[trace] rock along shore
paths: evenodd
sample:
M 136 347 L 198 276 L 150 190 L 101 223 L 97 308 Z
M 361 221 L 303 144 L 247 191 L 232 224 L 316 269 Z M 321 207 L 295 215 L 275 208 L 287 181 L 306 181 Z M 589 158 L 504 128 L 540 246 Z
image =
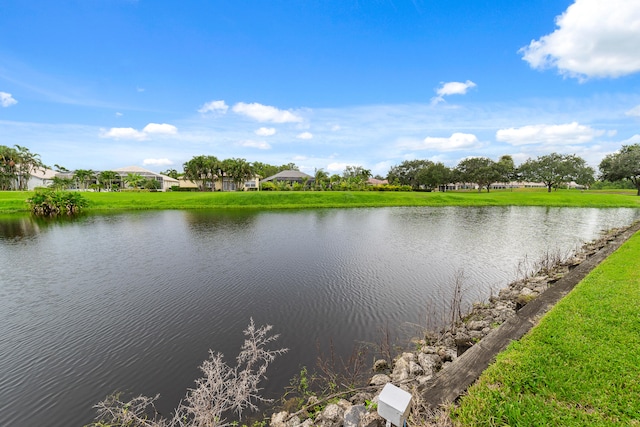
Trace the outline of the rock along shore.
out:
M 489 299 L 487 303 L 476 303 L 469 312 L 457 323 L 438 333 L 428 332 L 424 338 L 415 341 L 416 351 L 401 353 L 390 366 L 386 360 L 376 360 L 368 386 L 348 394 L 346 398 L 334 399 L 311 419 L 304 410 L 293 414 L 283 411 L 271 415 L 270 425 L 274 427 L 378 427 L 383 427 L 386 423 L 373 408 L 385 383 L 391 383 L 413 394 L 412 415 L 420 419 L 422 424 L 447 425 L 442 419 L 438 420 L 439 406 L 455 400 L 477 377 L 495 355 L 486 351 L 490 357 L 484 362 L 476 361 L 477 357 L 467 358 L 466 364 L 476 364 L 479 372 L 466 379 L 456 379 L 454 375 L 442 375 L 466 369 L 461 362 L 465 353 L 476 345 L 482 353 L 485 337 L 500 328 L 506 322 L 515 322 L 519 312 L 534 301 L 579 266 L 586 264 L 595 264 L 584 267 L 587 272 L 572 280 L 569 288 L 554 299 L 552 304 L 563 296 L 597 264 L 640 228 L 640 222 L 625 228 L 609 230 L 598 239 L 585 244 L 567 260 L 551 255 L 537 264 L 537 271 L 511 283 Z M 502 337 L 494 333 L 492 339 L 502 340 L 500 348 L 504 348 L 512 338 Z M 543 307 L 530 316 L 535 318 L 551 307 Z M 519 335 L 517 339 L 532 327 L 533 321 Z M 451 390 L 441 390 L 447 386 Z

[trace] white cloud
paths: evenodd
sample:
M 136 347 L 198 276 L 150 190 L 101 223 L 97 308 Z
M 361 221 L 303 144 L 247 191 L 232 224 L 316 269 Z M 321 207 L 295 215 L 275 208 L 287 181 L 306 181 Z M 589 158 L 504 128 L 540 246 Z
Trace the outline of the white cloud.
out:
M 640 144 L 640 134 L 636 134 L 632 136 L 632 137 L 621 142 L 621 145 L 627 145 Z
M 595 137 L 603 135 L 606 131 L 594 129 L 589 126 L 581 125 L 576 122 L 558 125 L 530 125 L 517 128 L 500 129 L 496 133 L 496 140 L 517 146 L 531 144 L 580 144 L 592 141 Z
M 151 158 L 147 159 L 143 159 L 143 165 L 146 166 L 150 165 L 153 166 L 166 166 L 173 165 L 172 161 L 166 158 L 156 159 Z
M 333 162 L 335 163 L 330 163 L 326 168 L 329 173 L 340 173 L 344 171 L 346 167 L 352 165 L 349 163 L 345 163 Z
M 226 104 L 224 100 L 214 100 L 216 101 L 211 101 L 204 104 L 198 111 L 199 112 L 204 114 L 210 112 L 222 113 L 222 114 L 226 113 L 229 107 Z
M 469 80 L 465 82 L 452 82 L 442 83 L 440 88 L 436 89 L 437 96 L 431 99 L 433 105 L 444 101 L 444 96 L 455 95 L 463 95 L 467 93 L 468 89 L 476 87 L 475 83 Z
M 296 136 L 298 139 L 309 140 L 313 138 L 313 135 L 309 132 L 302 132 Z
M 142 141 L 147 139 L 147 134 L 132 128 L 128 127 L 129 128 L 112 128 L 107 131 L 102 132 L 101 136 L 106 138 L 121 139 L 130 139 Z
M 640 117 L 640 105 L 639 105 L 624 113 L 628 116 L 636 117 Z
M 399 148 L 413 150 L 424 150 L 447 151 L 454 151 L 473 147 L 479 144 L 478 138 L 474 134 L 458 133 L 454 133 L 449 137 L 427 137 L 422 141 L 404 141 L 398 144 Z
M 270 128 L 262 127 L 254 131 L 255 134 L 261 136 L 271 136 L 275 134 L 276 133 L 276 129 L 274 128 Z
M 3 107 L 8 107 L 17 104 L 18 101 L 14 98 L 13 98 L 12 94 L 4 92 L 0 92 L 0 105 Z
M 255 148 L 263 150 L 267 150 L 271 148 L 271 145 L 264 141 L 245 140 L 243 141 L 239 141 L 236 145 L 244 147 Z
M 142 141 L 147 140 L 150 134 L 163 135 L 173 135 L 177 134 L 177 129 L 174 125 L 164 124 L 148 123 L 141 132 L 131 127 L 123 128 L 111 128 L 107 131 L 103 129 L 100 136 L 104 138 L 123 139 L 130 139 Z
M 120 112 L 116 112 L 115 115 L 117 117 L 122 117 L 123 115 L 124 114 Z
M 149 123 L 144 127 L 143 132 L 150 134 L 159 134 L 172 135 L 177 134 L 177 128 L 173 125 L 162 123 L 164 124 Z
M 556 67 L 561 74 L 583 80 L 592 77 L 617 77 L 634 73 L 640 71 L 640 3 L 635 0 L 576 0 L 564 13 L 556 18 L 557 29 L 552 33 L 533 41 L 527 46 L 520 49 L 524 59 L 535 69 L 542 69 Z
M 260 122 L 288 123 L 303 122 L 303 118 L 288 110 L 280 110 L 275 107 L 254 103 L 249 104 L 241 102 L 234 105 L 232 109 L 235 113 L 247 116 Z

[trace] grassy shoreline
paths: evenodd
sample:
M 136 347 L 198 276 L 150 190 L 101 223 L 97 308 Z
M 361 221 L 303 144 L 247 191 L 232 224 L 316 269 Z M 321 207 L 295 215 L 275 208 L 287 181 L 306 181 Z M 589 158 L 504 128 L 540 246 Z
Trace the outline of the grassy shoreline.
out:
M 100 192 L 82 192 L 89 202 L 86 212 L 103 211 L 132 210 L 193 209 L 288 209 L 411 206 L 539 206 L 562 207 L 619 207 L 640 208 L 640 197 L 636 196 L 634 191 L 594 191 L 560 190 L 549 193 L 542 189 L 524 189 L 513 191 L 497 191 L 479 193 L 475 191 L 463 192 L 377 192 L 373 191 L 355 192 L 237 192 L 198 193 L 194 192 L 116 192 L 112 193 Z M 0 192 L 0 213 L 28 212 L 28 206 L 25 201 L 33 192 Z
M 596 425 L 640 425 L 640 321 L 640 276 L 636 273 L 640 267 L 640 234 L 636 234 L 598 266 L 549 312 L 531 332 L 518 342 L 513 342 L 481 376 L 454 411 L 454 421 L 460 425 L 554 425 L 573 426 Z

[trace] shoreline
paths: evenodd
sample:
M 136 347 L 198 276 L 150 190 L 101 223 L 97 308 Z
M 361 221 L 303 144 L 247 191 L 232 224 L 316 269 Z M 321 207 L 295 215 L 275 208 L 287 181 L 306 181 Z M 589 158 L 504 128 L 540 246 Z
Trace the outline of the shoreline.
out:
M 491 207 L 498 206 L 529 206 L 595 208 L 640 208 L 640 197 L 628 192 L 615 193 L 599 191 L 558 190 L 550 193 L 539 191 L 503 191 L 497 190 L 489 193 L 457 191 L 443 192 L 420 192 L 332 191 L 278 192 L 218 192 L 214 193 L 156 192 L 80 192 L 89 202 L 89 206 L 82 211 L 87 214 L 136 210 L 198 209 L 203 210 L 274 210 L 297 209 L 339 208 L 358 208 L 428 206 L 436 207 L 459 206 Z M 0 192 L 0 214 L 13 214 L 28 213 L 30 209 L 26 201 L 34 192 Z
M 541 317 L 566 295 L 591 271 L 640 229 L 640 220 L 626 227 L 605 231 L 600 238 L 586 243 L 569 258 L 545 267 L 521 279 L 510 283 L 495 296 L 491 296 L 487 303 L 476 303 L 460 322 L 450 326 L 448 330 L 430 334 L 414 343 L 420 348 L 414 352 L 404 352 L 396 358 L 390 366 L 385 360 L 377 360 L 373 368 L 374 373 L 367 386 L 354 392 L 343 392 L 343 396 L 352 395 L 329 404 L 313 418 L 306 416 L 304 409 L 292 414 L 286 411 L 274 412 L 269 420 L 272 427 L 317 426 L 381 426 L 385 423 L 376 412 L 368 409 L 374 403 L 385 384 L 391 383 L 413 394 L 414 405 L 411 415 L 427 422 L 442 422 L 441 416 L 448 416 L 442 409 L 462 395 L 496 357 L 511 341 L 518 340 L 537 324 Z M 319 405 L 319 401 L 308 402 L 310 406 Z

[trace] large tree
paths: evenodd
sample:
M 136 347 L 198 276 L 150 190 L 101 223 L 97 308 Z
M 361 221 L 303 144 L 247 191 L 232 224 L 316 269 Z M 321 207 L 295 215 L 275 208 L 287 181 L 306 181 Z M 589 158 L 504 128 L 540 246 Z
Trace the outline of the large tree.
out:
M 278 166 L 273 165 L 256 161 L 252 163 L 255 172 L 260 178 L 264 178 L 272 176 L 276 174 L 280 171 Z
M 573 181 L 582 185 L 590 185 L 593 181 L 595 172 L 592 167 L 587 166 L 585 160 L 575 155 L 564 155 L 556 153 L 550 153 L 552 154 L 540 156 L 535 159 L 529 159 L 519 167 L 521 179 L 534 182 L 543 182 L 547 187 L 550 193 L 554 187 Z
M 477 184 L 479 193 L 485 187 L 489 193 L 491 184 L 498 182 L 501 178 L 501 174 L 497 163 L 490 159 L 485 157 L 470 157 L 459 162 L 455 169 L 454 173 L 458 181 Z
M 415 177 L 415 180 L 417 184 L 424 187 L 429 190 L 435 189 L 441 186 L 445 186 L 451 182 L 452 178 L 452 170 L 440 162 L 436 163 L 432 163 L 418 171 Z
M 236 189 L 239 190 L 243 188 L 245 182 L 251 179 L 255 176 L 255 173 L 252 165 L 244 159 L 240 158 L 233 158 L 231 159 L 226 159 L 223 163 L 225 166 L 225 171 L 226 175 L 234 184 Z
M 183 165 L 184 173 L 184 177 L 195 182 L 199 187 L 201 191 L 206 191 L 209 187 L 211 192 L 215 189 L 213 184 L 218 175 L 220 167 L 220 161 L 214 156 L 199 155 L 194 157 Z
M 407 160 L 398 165 L 392 167 L 387 174 L 388 183 L 396 183 L 402 185 L 408 185 L 412 187 L 412 189 L 416 190 L 420 188 L 420 184 L 417 178 L 418 174 L 424 169 L 433 165 L 433 162 L 426 160 Z
M 517 176 L 516 170 L 512 156 L 508 155 L 501 156 L 496 165 L 496 167 L 500 175 L 499 181 L 505 183 L 505 184 L 510 182 L 516 180 Z
M 640 144 L 635 144 L 631 145 L 623 145 L 619 151 L 615 153 L 607 155 L 601 162 L 599 166 L 600 172 L 600 179 L 608 181 L 628 180 L 633 183 L 637 190 L 637 195 L 640 196 Z

